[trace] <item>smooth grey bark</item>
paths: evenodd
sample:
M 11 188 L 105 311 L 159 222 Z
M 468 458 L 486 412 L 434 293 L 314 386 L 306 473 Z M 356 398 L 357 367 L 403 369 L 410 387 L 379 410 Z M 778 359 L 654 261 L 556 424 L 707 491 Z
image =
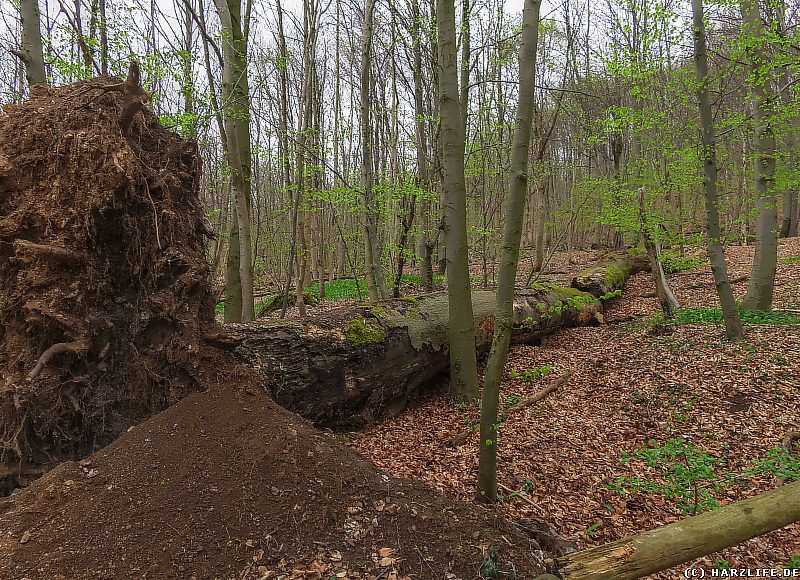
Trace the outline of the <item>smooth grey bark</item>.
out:
M 766 40 L 757 0 L 742 0 L 742 33 L 748 46 L 750 74 L 750 94 L 754 102 L 755 144 L 755 204 L 758 215 L 756 229 L 755 254 L 747 293 L 742 303 L 742 309 L 768 311 L 772 308 L 775 275 L 777 267 L 777 193 L 775 188 L 776 142 L 772 124 L 774 101 L 774 90 L 772 86 L 772 63 L 765 44 Z
M 250 218 L 251 171 L 250 132 L 250 100 L 247 67 L 247 39 L 243 33 L 240 0 L 214 0 L 225 35 L 223 39 L 223 80 L 222 84 L 223 106 L 223 116 L 228 148 L 228 163 L 231 169 L 231 182 L 237 219 L 239 259 L 238 270 L 241 287 L 241 322 L 248 322 L 254 320 L 254 307 L 252 265 L 252 242 Z M 231 314 L 231 318 L 237 318 L 235 309 Z M 229 275 L 233 273 L 229 267 Z
M 389 297 L 381 262 L 381 254 L 378 241 L 377 222 L 373 184 L 373 142 L 370 125 L 370 81 L 372 34 L 375 0 L 365 0 L 361 42 L 360 101 L 361 165 L 362 180 L 364 191 L 365 208 L 364 223 L 364 238 L 367 281 L 370 301 L 374 303 Z
M 22 36 L 20 50 L 11 51 L 25 64 L 25 75 L 29 87 L 38 84 L 47 84 L 41 34 L 40 15 L 38 0 L 20 0 L 20 19 Z
M 430 213 L 432 205 L 427 195 L 430 185 L 427 151 L 427 142 L 425 112 L 423 101 L 422 54 L 421 45 L 423 37 L 421 33 L 419 0 L 411 0 L 412 35 L 413 43 L 412 49 L 413 55 L 412 70 L 414 89 L 415 127 L 416 146 L 417 186 L 423 193 L 420 197 L 419 203 L 420 223 L 420 231 L 417 242 L 417 252 L 419 259 L 419 271 L 422 284 L 426 291 L 433 291 L 433 274 L 432 257 L 434 246 L 430 233 L 431 223 Z
M 443 217 L 442 226 L 446 243 L 446 271 L 448 280 L 451 357 L 452 361 L 450 391 L 453 398 L 459 400 L 472 400 L 477 398 L 479 390 L 474 332 L 473 309 L 471 298 L 467 237 L 465 173 L 465 138 L 461 115 L 458 86 L 458 71 L 454 0 L 437 0 L 436 13 L 439 79 L 439 104 L 441 124 Z
M 470 46 L 471 35 L 470 34 L 470 16 L 471 7 L 470 0 L 462 0 L 461 41 L 461 51 L 460 90 L 461 117 L 465 138 L 468 134 L 469 94 L 469 86 L 471 65 Z
M 713 122 L 713 115 L 710 102 L 707 51 L 703 9 L 703 0 L 692 0 L 693 18 L 694 55 L 699 113 L 701 123 L 704 176 L 704 187 L 707 223 L 708 253 L 715 285 L 722 309 L 726 330 L 726 336 L 733 341 L 743 338 L 743 330 L 737 306 L 728 277 L 724 248 L 722 244 L 718 206 L 716 137 Z
M 512 145 L 510 191 L 506 204 L 506 218 L 499 266 L 493 340 L 485 374 L 480 425 L 480 449 L 478 482 L 479 498 L 489 501 L 495 501 L 497 497 L 497 453 L 499 422 L 498 417 L 499 392 L 510 343 L 514 316 L 514 293 L 528 184 L 528 162 L 535 93 L 536 61 L 541 0 L 525 0 L 523 11 L 522 36 L 519 57 L 519 74 L 520 84 L 515 127 Z

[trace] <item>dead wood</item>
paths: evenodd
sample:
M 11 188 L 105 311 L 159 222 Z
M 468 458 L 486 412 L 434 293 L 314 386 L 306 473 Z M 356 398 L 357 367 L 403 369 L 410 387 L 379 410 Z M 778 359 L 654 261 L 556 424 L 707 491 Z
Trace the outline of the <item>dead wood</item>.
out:
M 362 305 L 343 306 L 300 321 L 268 321 L 247 325 L 227 325 L 225 334 L 206 337 L 209 342 L 229 349 L 262 374 L 264 386 L 282 406 L 297 412 L 320 426 L 343 430 L 355 429 L 398 413 L 423 390 L 444 377 L 449 367 L 448 329 L 448 304 L 446 293 L 436 293 L 411 299 L 387 301 L 376 306 Z M 573 289 L 537 283 L 535 288 L 518 292 L 515 300 L 512 339 L 515 343 L 535 343 L 559 328 L 599 324 L 602 319 L 601 303 L 590 295 Z M 488 291 L 473 291 L 477 350 L 485 354 L 490 349 L 494 322 L 495 294 Z

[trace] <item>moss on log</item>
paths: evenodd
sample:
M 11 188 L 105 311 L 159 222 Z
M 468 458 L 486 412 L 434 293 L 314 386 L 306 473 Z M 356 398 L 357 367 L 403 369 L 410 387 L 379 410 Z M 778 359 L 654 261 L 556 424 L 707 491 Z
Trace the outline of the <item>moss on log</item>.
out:
M 299 413 L 319 426 L 342 430 L 355 429 L 398 413 L 422 390 L 444 376 L 449 367 L 447 294 L 438 293 L 410 299 L 392 300 L 376 305 L 343 306 L 300 321 L 262 321 L 246 325 L 226 325 L 224 333 L 207 338 L 210 342 L 228 347 L 241 359 L 260 371 L 264 386 L 282 406 Z M 539 285 L 518 294 L 515 300 L 512 340 L 518 343 L 535 342 L 558 328 L 597 324 L 602 319 L 600 302 L 592 296 L 574 289 L 547 285 Z M 487 352 L 491 344 L 495 294 L 476 290 L 473 294 L 477 347 L 479 352 Z
M 603 298 L 621 289 L 629 278 L 636 273 L 649 270 L 650 266 L 647 256 L 637 249 L 631 249 L 626 251 L 609 253 L 601 257 L 597 264 L 584 270 L 574 277 L 571 284 L 573 288 L 589 293 L 598 298 Z

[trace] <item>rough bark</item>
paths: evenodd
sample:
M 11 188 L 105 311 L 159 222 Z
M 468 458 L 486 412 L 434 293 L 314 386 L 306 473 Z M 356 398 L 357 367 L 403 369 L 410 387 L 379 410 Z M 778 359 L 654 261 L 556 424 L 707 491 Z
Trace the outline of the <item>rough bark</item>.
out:
M 602 297 L 621 289 L 631 275 L 648 270 L 650 266 L 647 256 L 642 254 L 635 250 L 630 250 L 619 252 L 613 252 L 601 257 L 597 264 L 581 272 L 573 278 L 571 286 L 582 291 L 590 293 L 598 297 Z
M 240 358 L 261 372 L 264 386 L 281 405 L 311 420 L 319 426 L 342 430 L 355 429 L 400 412 L 423 387 L 430 385 L 448 371 L 450 361 L 448 339 L 448 299 L 446 293 L 436 293 L 419 298 L 383 302 L 376 306 L 345 306 L 302 321 L 272 321 L 247 325 L 228 325 L 224 333 L 206 337 L 206 341 L 234 350 Z M 511 341 L 518 343 L 533 343 L 555 330 L 566 327 L 597 324 L 601 317 L 601 304 L 590 295 L 573 289 L 539 284 L 536 288 L 518 293 L 514 301 Z M 491 344 L 494 321 L 495 293 L 475 290 L 472 297 L 475 305 L 475 342 L 479 351 L 486 352 Z
M 473 307 L 471 303 L 466 215 L 466 192 L 464 168 L 465 158 L 464 152 L 465 138 L 459 99 L 454 0 L 437 0 L 436 17 L 438 42 L 439 88 L 439 104 L 441 123 L 443 215 L 443 230 L 446 243 L 446 267 L 450 312 L 450 342 L 454 363 L 451 367 L 450 391 L 453 399 L 470 400 L 478 397 L 477 361 L 475 353 L 473 319 Z
M 623 580 L 641 578 L 743 542 L 754 537 L 773 531 L 800 520 L 800 482 L 794 482 L 771 491 L 659 528 L 638 535 L 562 557 L 557 560 L 560 577 L 567 579 L 601 580 L 606 579 Z
M 497 291 L 495 317 L 496 325 L 485 375 L 480 422 L 480 449 L 478 486 L 480 498 L 492 502 L 497 500 L 497 451 L 499 391 L 510 343 L 514 320 L 514 292 L 519 256 L 525 204 L 528 187 L 528 158 L 534 107 L 534 92 L 539 24 L 540 0 L 526 0 L 523 8 L 522 39 L 519 56 L 519 69 L 520 87 L 511 157 L 510 192 L 506 207 L 506 219 L 501 252 Z
M 715 285 L 720 302 L 726 327 L 726 334 L 729 339 L 738 339 L 743 337 L 743 330 L 731 285 L 728 278 L 727 267 L 724 250 L 722 245 L 718 207 L 716 140 L 708 86 L 708 72 L 707 51 L 702 0 L 692 0 L 694 40 L 694 53 L 699 111 L 701 123 L 704 173 L 704 195 L 706 207 L 708 245 L 708 253 Z

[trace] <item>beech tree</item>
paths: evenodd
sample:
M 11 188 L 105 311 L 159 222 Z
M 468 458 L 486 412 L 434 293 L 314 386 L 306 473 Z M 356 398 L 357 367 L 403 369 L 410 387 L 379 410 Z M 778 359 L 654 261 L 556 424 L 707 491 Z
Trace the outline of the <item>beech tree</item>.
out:
M 458 72 L 454 0 L 437 0 L 436 16 L 439 75 L 439 108 L 441 124 L 443 215 L 442 226 L 447 248 L 447 266 L 446 270 L 448 283 L 451 357 L 451 394 L 454 399 L 475 399 L 478 395 L 478 383 L 473 314 L 470 286 L 469 259 L 467 239 L 466 192 L 464 169 L 465 134 L 458 89 Z
M 14 49 L 12 52 L 22 61 L 25 67 L 27 81 L 29 86 L 47 83 L 43 51 L 38 0 L 20 0 L 19 6 L 21 29 L 21 46 L 19 50 Z
M 519 94 L 512 148 L 510 175 L 510 193 L 506 205 L 506 220 L 499 268 L 493 339 L 485 376 L 481 408 L 479 474 L 478 485 L 480 497 L 492 501 L 496 501 L 497 491 L 496 474 L 497 470 L 498 418 L 499 391 L 510 343 L 513 324 L 514 291 L 519 257 L 525 202 L 528 191 L 528 162 L 535 94 L 536 62 L 538 42 L 540 0 L 525 0 L 523 11 L 522 33 L 519 54 Z

